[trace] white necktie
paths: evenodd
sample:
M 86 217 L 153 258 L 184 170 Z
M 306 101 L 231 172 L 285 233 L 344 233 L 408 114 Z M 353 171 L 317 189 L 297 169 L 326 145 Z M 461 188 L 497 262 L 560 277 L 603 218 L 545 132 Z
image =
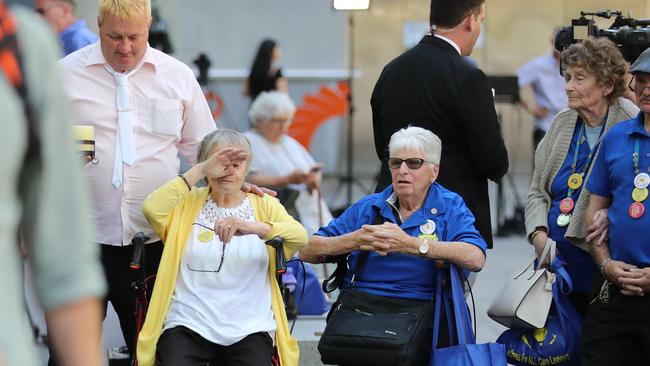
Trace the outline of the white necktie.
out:
M 112 184 L 115 188 L 119 188 L 122 184 L 123 180 L 123 164 L 132 165 L 136 159 L 136 151 L 133 130 L 133 117 L 128 94 L 128 78 L 132 72 L 125 74 L 116 72 L 107 66 L 106 68 L 113 76 L 115 80 L 117 88 L 116 96 L 117 124 L 115 144 L 115 152 L 112 176 Z

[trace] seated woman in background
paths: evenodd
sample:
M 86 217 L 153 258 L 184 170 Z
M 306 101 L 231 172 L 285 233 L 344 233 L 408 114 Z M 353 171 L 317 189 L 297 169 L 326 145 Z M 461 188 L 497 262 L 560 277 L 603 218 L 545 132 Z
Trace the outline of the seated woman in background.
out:
M 608 129 L 620 122 L 634 117 L 638 112 L 638 108 L 622 96 L 627 88 L 625 83 L 628 66 L 616 46 L 606 38 L 589 37 L 581 42 L 571 45 L 561 53 L 561 64 L 566 83 L 566 91 L 569 101 L 568 108 L 560 112 L 554 119 L 550 129 L 540 143 L 536 151 L 534 173 L 526 207 L 525 220 L 528 237 L 539 255 L 549 239 L 556 242 L 559 255 L 566 263 L 566 268 L 572 280 L 574 288 L 569 298 L 576 309 L 584 316 L 590 299 L 590 294 L 598 269 L 587 249 L 585 215 L 591 193 L 582 190 L 590 176 L 592 164 L 599 150 L 600 142 Z
M 333 218 L 325 202 L 320 196 L 320 187 L 322 176 L 322 165 L 316 163 L 307 150 L 297 141 L 287 134 L 296 109 L 292 101 L 286 93 L 278 92 L 262 92 L 253 103 L 249 113 L 254 129 L 244 133 L 251 143 L 253 151 L 248 182 L 258 185 L 277 188 L 280 198 L 289 212 L 301 222 L 310 235 L 323 225 L 327 224 Z
M 354 267 L 361 257 L 368 255 L 364 270 L 355 276 L 354 288 L 362 294 L 376 295 L 400 299 L 404 301 L 431 301 L 434 296 L 439 260 L 453 263 L 466 270 L 479 271 L 485 263 L 486 243 L 474 226 L 474 217 L 459 195 L 446 189 L 435 182 L 438 175 L 441 152 L 441 140 L 430 131 L 417 127 L 409 127 L 395 132 L 390 139 L 388 164 L 393 183 L 381 192 L 368 195 L 354 204 L 326 226 L 317 231 L 309 240 L 308 245 L 300 250 L 300 258 L 307 262 L 318 263 L 325 257 L 335 256 L 351 253 L 347 258 L 349 268 L 343 284 L 343 291 L 350 290 Z M 416 365 L 428 364 L 431 341 L 431 331 L 420 346 L 420 359 Z M 442 336 L 440 347 L 446 346 L 449 341 Z M 427 320 L 432 324 L 432 317 Z
M 207 135 L 200 146 L 196 165 L 182 175 L 173 179 L 150 194 L 144 202 L 143 209 L 145 216 L 165 244 L 151 301 L 143 328 L 139 335 L 137 351 L 139 365 L 194 365 L 201 364 L 230 365 L 269 365 L 276 347 L 282 365 L 298 366 L 298 348 L 296 340 L 289 333 L 285 311 L 275 273 L 275 250 L 263 242 L 278 236 L 283 238 L 285 255 L 288 259 L 307 241 L 306 230 L 288 214 L 276 199 L 267 195 L 262 197 L 241 191 L 250 161 L 251 145 L 241 133 L 230 130 L 218 130 Z M 207 182 L 207 187 L 198 188 L 194 185 L 203 180 Z

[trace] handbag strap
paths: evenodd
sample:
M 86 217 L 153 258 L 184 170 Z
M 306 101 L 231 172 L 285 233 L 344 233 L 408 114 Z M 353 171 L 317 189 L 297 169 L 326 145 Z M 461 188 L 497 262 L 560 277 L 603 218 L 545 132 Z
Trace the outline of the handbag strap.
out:
M 556 245 L 555 241 L 549 238 L 546 242 L 538 263 L 536 269 L 538 271 L 541 267 L 542 262 L 543 263 L 545 258 L 548 256 L 550 257 L 550 261 L 549 262 L 553 261 L 556 255 Z
M 449 339 L 453 341 L 455 333 L 457 336 L 458 344 L 475 344 L 475 336 L 471 324 L 471 319 L 465 299 L 459 272 L 459 268 L 453 264 L 449 264 L 448 270 L 439 270 L 437 278 L 435 298 L 433 334 L 432 349 L 438 348 L 440 328 L 440 318 L 442 311 L 445 311 L 449 333 Z M 448 272 L 451 284 L 451 293 L 443 290 L 442 282 L 445 278 Z M 451 324 L 452 315 L 450 309 L 449 302 L 451 302 L 453 309 L 453 319 L 455 324 Z
M 369 257 L 370 251 L 360 251 L 358 257 L 351 275 L 350 288 L 354 287 L 354 284 L 356 280 L 360 275 L 363 271 L 367 263 Z M 373 225 L 378 225 L 383 224 L 386 220 L 378 213 L 376 217 Z M 396 220 L 399 226 L 401 225 L 401 221 L 397 215 Z

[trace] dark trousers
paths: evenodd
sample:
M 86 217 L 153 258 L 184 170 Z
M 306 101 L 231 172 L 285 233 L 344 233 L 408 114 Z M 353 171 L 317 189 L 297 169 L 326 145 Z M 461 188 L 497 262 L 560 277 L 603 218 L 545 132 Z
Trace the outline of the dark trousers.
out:
M 119 246 L 101 245 L 101 260 L 108 286 L 108 293 L 103 303 L 104 319 L 106 315 L 107 303 L 110 301 L 118 316 L 122 333 L 132 359 L 136 337 L 135 322 L 135 302 L 137 294 L 132 285 L 135 281 L 141 279 L 141 272 L 135 271 L 130 268 L 133 252 L 133 245 Z M 162 241 L 146 244 L 144 267 L 147 277 L 157 273 L 158 267 L 163 249 Z M 50 359 L 47 366 L 53 366 L 60 364 L 50 346 Z M 147 296 L 149 301 L 154 285 L 155 278 L 147 282 Z
M 539 128 L 535 127 L 533 133 L 533 154 L 537 148 L 537 147 L 545 135 L 546 133 L 545 131 Z
M 249 335 L 238 342 L 229 346 L 222 346 L 208 341 L 195 332 L 183 326 L 179 326 L 164 331 L 158 341 L 156 353 L 156 366 L 261 366 L 270 365 L 274 352 L 273 341 L 267 332 L 260 332 Z
M 131 356 L 133 356 L 136 337 L 135 321 L 136 323 L 135 310 L 136 293 L 131 284 L 142 278 L 142 272 L 131 270 L 130 265 L 133 254 L 133 246 L 117 246 L 101 245 L 101 259 L 108 286 L 108 292 L 103 304 L 105 318 L 108 301 L 110 301 L 118 317 L 123 336 Z M 147 277 L 157 273 L 163 249 L 163 241 L 158 241 L 146 245 L 144 267 Z M 150 300 L 155 278 L 147 283 L 147 300 Z
M 591 366 L 608 365 L 650 365 L 650 295 L 640 297 L 623 295 L 617 286 L 610 284 L 608 301 L 600 300 L 601 286 L 597 286 L 592 296 L 594 300 L 589 306 L 583 327 L 583 335 L 581 349 L 582 364 Z

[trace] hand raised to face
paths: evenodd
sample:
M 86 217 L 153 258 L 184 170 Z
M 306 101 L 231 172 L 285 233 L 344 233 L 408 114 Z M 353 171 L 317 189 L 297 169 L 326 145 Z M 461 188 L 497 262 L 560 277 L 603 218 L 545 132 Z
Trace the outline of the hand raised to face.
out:
M 201 167 L 201 171 L 204 176 L 210 178 L 218 178 L 226 175 L 226 168 L 231 165 L 244 164 L 249 155 L 244 149 L 226 148 L 218 150 L 207 159 L 204 162 L 200 163 Z

